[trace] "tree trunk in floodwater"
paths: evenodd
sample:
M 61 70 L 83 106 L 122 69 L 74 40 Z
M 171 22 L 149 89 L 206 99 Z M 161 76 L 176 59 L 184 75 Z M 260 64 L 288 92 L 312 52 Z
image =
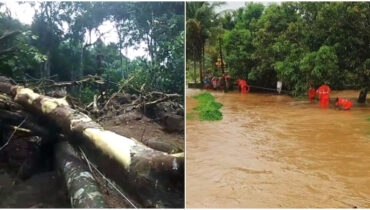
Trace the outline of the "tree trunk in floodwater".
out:
M 73 148 L 69 143 L 65 142 L 61 142 L 56 145 L 55 149 L 56 155 L 56 161 L 58 169 L 64 179 L 68 192 L 69 197 L 73 208 L 108 208 L 101 193 L 100 192 L 96 182 L 85 163 L 79 158 L 77 154 Z
M 366 87 L 362 89 L 361 90 L 358 98 L 358 102 L 361 103 L 365 103 L 366 102 L 367 92 L 367 88 Z
M 146 207 L 184 207 L 184 153 L 179 153 L 170 155 L 164 152 L 157 151 L 148 147 L 134 139 L 121 136 L 113 132 L 104 130 L 100 125 L 93 121 L 90 117 L 71 108 L 64 98 L 59 99 L 41 95 L 34 92 L 30 89 L 19 86 L 15 86 L 0 79 L 0 90 L 13 96 L 14 100 L 32 113 L 39 114 L 60 129 L 62 133 L 68 136 L 73 136 L 71 144 L 79 145 L 85 152 L 106 175 L 120 186 L 134 194 L 136 199 Z

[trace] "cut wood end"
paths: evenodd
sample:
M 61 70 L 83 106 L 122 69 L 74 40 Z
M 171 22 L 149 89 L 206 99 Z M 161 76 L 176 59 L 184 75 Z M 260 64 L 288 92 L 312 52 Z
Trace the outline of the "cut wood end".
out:
M 94 144 L 103 151 L 105 151 L 110 155 L 116 159 L 128 170 L 131 163 L 131 147 L 135 145 L 134 141 L 128 138 L 119 135 L 113 132 L 109 131 L 105 131 L 100 129 L 92 128 L 86 128 L 83 132 L 89 139 L 93 140 Z
M 42 112 L 47 114 L 51 112 L 56 108 L 60 106 L 69 106 L 68 102 L 67 102 L 65 97 L 60 99 L 54 98 L 44 98 L 41 103 L 42 104 L 41 108 Z
M 27 101 L 26 102 L 30 105 L 32 105 L 33 101 L 37 99 L 40 95 L 36 93 L 31 89 L 27 88 L 25 88 L 22 86 L 14 86 L 16 87 L 12 88 L 12 94 L 13 92 L 15 96 L 14 100 L 17 101 L 21 99 L 21 98 L 25 96 L 27 97 Z
M 184 158 L 184 152 L 179 153 L 171 154 L 170 153 L 171 156 L 180 158 Z

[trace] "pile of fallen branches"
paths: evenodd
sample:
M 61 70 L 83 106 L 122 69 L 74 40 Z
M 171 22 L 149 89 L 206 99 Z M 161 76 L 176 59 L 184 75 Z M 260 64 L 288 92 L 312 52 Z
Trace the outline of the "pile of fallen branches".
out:
M 108 111 L 113 111 L 117 112 L 128 111 L 135 109 L 144 110 L 148 106 L 152 106 L 165 101 L 173 101 L 178 102 L 181 96 L 182 95 L 176 94 L 168 94 L 154 91 L 137 95 L 138 94 L 129 94 L 122 91 L 115 93 L 107 100 L 102 103 L 98 109 L 98 105 L 95 105 L 95 110 Z M 92 104 L 96 103 L 94 101 Z
M 53 137 L 48 140 L 55 143 L 65 138 L 74 148 L 79 147 L 103 173 L 133 197 L 135 201 L 145 207 L 183 207 L 184 161 L 183 153 L 173 154 L 158 151 L 148 147 L 134 139 L 125 137 L 104 129 L 87 115 L 73 108 L 65 98 L 55 98 L 37 93 L 31 89 L 18 85 L 6 78 L 0 76 L 0 109 L 2 113 L 0 119 L 4 126 L 17 132 L 25 132 L 35 135 Z M 73 179 L 84 179 L 86 169 L 65 168 L 71 165 L 63 159 L 67 158 L 71 161 L 75 160 L 80 163 L 76 158 L 69 155 L 64 156 L 65 152 L 59 150 L 59 168 L 62 168 L 68 189 L 77 191 L 73 193 L 69 193 L 74 199 L 91 198 L 90 195 L 76 197 L 76 192 L 86 192 L 90 190 L 69 186 L 69 176 L 73 175 Z M 170 99 L 180 97 L 175 94 L 167 94 L 156 92 L 141 94 L 135 98 L 131 96 L 129 105 L 134 109 L 143 109 L 147 106 L 152 106 Z M 124 93 L 122 88 L 114 97 L 110 97 L 105 103 L 97 103 L 98 97 L 94 100 L 96 104 L 101 110 L 114 108 L 116 102 L 123 99 L 118 96 Z M 3 148 L 6 148 L 14 135 L 13 133 L 4 143 Z M 86 201 L 87 206 L 93 206 L 90 201 Z M 74 173 L 77 169 L 81 175 Z
M 165 93 L 157 91 L 145 91 L 145 84 L 139 89 L 134 88 L 130 83 L 135 77 L 131 77 L 122 84 L 121 84 L 117 91 L 108 96 L 106 91 L 102 91 L 98 94 L 94 95 L 93 100 L 87 104 L 83 104 L 74 98 L 67 96 L 68 102 L 76 109 L 82 112 L 99 119 L 108 119 L 114 116 L 125 114 L 132 111 L 140 112 L 151 119 L 158 122 L 170 131 L 183 131 L 184 111 L 182 96 L 175 93 Z M 177 121 L 175 128 L 169 128 L 165 125 L 169 117 L 171 121 Z
M 16 81 L 17 83 L 31 87 L 34 89 L 40 88 L 38 89 L 42 90 L 41 89 L 57 87 L 62 87 L 80 85 L 86 83 L 91 83 L 104 84 L 104 81 L 102 77 L 94 75 L 88 75 L 83 78 L 79 80 L 73 81 L 64 81 L 58 82 L 52 79 L 53 78 L 58 76 L 54 75 L 48 78 L 35 78 L 27 74 L 25 74 L 26 78 L 21 80 Z

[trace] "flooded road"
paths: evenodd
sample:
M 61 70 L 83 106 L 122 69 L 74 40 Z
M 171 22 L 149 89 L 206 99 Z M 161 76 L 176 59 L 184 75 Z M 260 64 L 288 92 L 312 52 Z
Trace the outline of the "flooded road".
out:
M 201 122 L 197 120 L 187 120 L 186 137 L 186 207 L 242 207 L 287 208 L 291 207 L 334 208 L 370 207 L 370 120 L 370 107 L 355 107 L 349 111 L 340 111 L 333 108 L 321 109 L 316 101 L 315 105 L 307 101 L 298 101 L 288 96 L 261 94 L 249 94 L 212 92 L 218 102 L 223 103 L 223 120 L 215 122 Z M 191 96 L 203 91 L 187 89 L 187 114 L 198 104 Z M 358 97 L 358 93 L 353 93 L 346 91 L 346 96 Z

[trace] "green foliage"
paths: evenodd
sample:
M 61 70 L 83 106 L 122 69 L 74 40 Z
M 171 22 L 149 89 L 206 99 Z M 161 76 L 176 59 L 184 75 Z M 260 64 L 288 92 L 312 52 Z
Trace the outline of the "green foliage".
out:
M 37 39 L 37 37 L 30 37 L 31 32 L 24 29 L 25 32 L 17 34 L 7 39 L 0 40 L 0 73 L 1 72 L 6 75 L 15 77 L 23 75 L 25 73 L 32 73 L 33 68 L 37 67 L 41 63 L 47 58 L 36 48 L 30 44 L 31 39 Z M 0 37 L 12 32 L 6 31 L 4 34 L 0 33 Z M 9 53 L 1 53 L 6 51 L 9 50 Z M 14 28 L 8 28 L 8 30 L 14 30 Z
M 300 66 L 300 71 L 310 73 L 308 79 L 315 82 L 314 84 L 318 86 L 319 85 L 325 83 L 334 86 L 338 85 L 340 81 L 337 81 L 338 69 L 338 59 L 333 48 L 328 46 L 323 46 L 316 52 L 312 52 L 305 55 L 301 61 Z
M 236 78 L 246 78 L 250 70 L 253 66 L 253 62 L 251 56 L 253 51 L 252 42 L 252 37 L 250 31 L 245 29 L 233 29 L 233 30 L 226 32 L 223 37 L 223 41 L 226 53 L 226 61 L 229 65 L 230 75 Z
M 246 3 L 246 4 L 245 8 L 240 8 L 239 12 L 235 13 L 235 20 L 236 18 L 235 28 L 240 29 L 248 29 L 254 32 L 257 28 L 256 24 L 258 19 L 262 16 L 264 9 L 265 8 L 263 4 L 250 2 L 251 3 Z
M 202 70 L 204 66 L 205 54 L 206 49 L 205 48 L 207 41 L 214 44 L 219 37 L 214 35 L 216 35 L 222 32 L 218 26 L 219 24 L 219 15 L 214 10 L 214 9 L 224 3 L 221 2 L 186 2 L 186 28 L 187 32 L 186 41 L 186 46 L 187 60 L 194 62 L 199 62 L 199 70 L 200 82 L 202 82 L 202 74 L 203 74 Z M 216 59 L 211 59 L 212 63 Z
M 139 89 L 145 83 L 145 91 L 157 91 L 184 94 L 184 2 L 40 2 L 39 7 L 36 12 L 31 25 L 24 25 L 7 14 L 0 14 L 0 38 L 6 31 L 19 31 L 24 32 L 0 45 L 0 52 L 10 47 L 15 48 L 14 54 L 0 55 L 0 72 L 23 80 L 27 73 L 35 78 L 57 75 L 54 80 L 76 80 L 87 75 L 99 75 L 108 81 L 108 93 L 118 88 L 117 83 L 122 83 L 132 77 L 136 78 L 131 82 L 133 87 Z M 117 43 L 104 43 L 105 34 L 99 27 L 106 21 L 111 21 L 117 32 L 118 38 Z M 148 55 L 130 60 L 122 54 L 129 48 L 134 48 L 140 45 L 146 48 Z M 85 101 L 91 102 L 91 91 L 95 91 L 97 87 L 84 88 Z M 96 41 L 91 39 L 91 37 L 97 37 Z
M 222 118 L 222 114 L 219 109 L 223 106 L 221 103 L 215 101 L 215 99 L 213 95 L 209 93 L 203 93 L 192 97 L 196 99 L 197 99 L 199 103 L 194 109 L 194 110 L 199 111 L 199 119 L 202 121 L 214 121 L 221 120 Z
M 81 96 L 80 98 L 83 103 L 87 104 L 93 101 L 94 96 L 96 93 L 96 92 L 91 86 L 88 86 L 84 87 L 81 91 Z
M 229 73 L 234 79 L 242 77 L 247 79 L 250 84 L 260 86 L 275 88 L 277 80 L 282 80 L 284 89 L 290 91 L 295 96 L 306 93 L 310 82 L 316 87 L 324 83 L 329 84 L 332 89 L 336 89 L 370 87 L 370 48 L 369 41 L 370 33 L 368 21 L 370 17 L 370 2 L 284 2 L 280 4 L 270 4 L 266 7 L 257 3 L 246 3 L 245 7 L 240 8 L 234 11 L 225 11 L 218 18 L 219 24 L 224 30 L 215 31 L 210 38 L 222 36 L 223 40 L 223 51 Z M 214 48 L 218 49 L 217 43 L 205 42 L 205 60 L 207 65 L 214 66 Z M 191 33 L 187 34 L 191 40 L 195 38 L 194 34 L 198 27 L 194 22 Z M 203 5 L 199 3 L 190 4 L 200 9 Z M 193 68 L 187 68 L 187 75 L 191 75 Z M 187 51 L 194 45 L 187 42 L 188 46 Z M 191 11 L 197 11 L 197 8 L 191 8 Z M 191 66 L 191 54 L 188 66 Z M 207 21 L 201 20 L 198 25 Z M 187 25 L 192 26 L 189 19 Z M 216 19 L 209 18 L 216 22 Z

